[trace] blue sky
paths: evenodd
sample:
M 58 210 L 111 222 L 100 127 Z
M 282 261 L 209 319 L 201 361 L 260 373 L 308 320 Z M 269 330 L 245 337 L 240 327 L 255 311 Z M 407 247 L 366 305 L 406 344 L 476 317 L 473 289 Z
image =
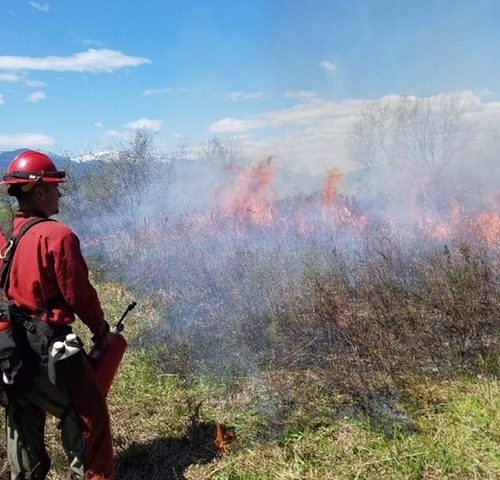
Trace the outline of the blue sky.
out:
M 250 156 L 274 155 L 291 164 L 305 166 L 309 162 L 324 166 L 346 154 L 342 142 L 363 104 L 390 95 L 432 96 L 466 91 L 476 111 L 487 112 L 488 121 L 500 119 L 498 103 L 500 95 L 500 1 L 399 0 L 345 1 L 279 0 L 185 1 L 177 0 L 108 1 L 100 0 L 0 0 L 0 150 L 27 147 L 75 153 L 121 143 L 140 125 L 155 130 L 158 145 L 167 149 L 182 141 L 197 146 L 213 136 L 237 136 Z

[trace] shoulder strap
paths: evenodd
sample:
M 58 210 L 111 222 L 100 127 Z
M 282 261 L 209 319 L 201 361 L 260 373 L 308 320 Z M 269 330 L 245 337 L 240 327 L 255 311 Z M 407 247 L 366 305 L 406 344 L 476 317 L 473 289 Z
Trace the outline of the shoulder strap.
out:
M 0 270 L 0 286 L 5 292 L 7 289 L 9 284 L 9 280 L 12 262 L 15 254 L 15 252 L 20 240 L 30 228 L 39 223 L 47 221 L 53 221 L 53 219 L 41 217 L 37 217 L 26 222 L 21 228 L 17 236 L 11 237 L 6 246 L 2 251 L 3 264 Z

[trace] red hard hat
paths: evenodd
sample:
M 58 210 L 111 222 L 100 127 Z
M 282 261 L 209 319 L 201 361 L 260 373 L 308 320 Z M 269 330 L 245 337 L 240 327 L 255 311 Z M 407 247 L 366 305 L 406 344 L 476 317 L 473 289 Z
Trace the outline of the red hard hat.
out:
M 6 185 L 21 184 L 25 184 L 33 182 L 49 183 L 54 182 L 65 182 L 65 171 L 59 171 L 51 159 L 43 153 L 31 150 L 27 150 L 19 154 L 10 164 L 1 184 Z

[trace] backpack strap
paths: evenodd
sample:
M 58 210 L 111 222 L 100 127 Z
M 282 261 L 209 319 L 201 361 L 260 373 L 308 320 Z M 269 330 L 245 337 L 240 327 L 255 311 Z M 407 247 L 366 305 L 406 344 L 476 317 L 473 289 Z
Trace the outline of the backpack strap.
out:
M 53 219 L 42 217 L 37 217 L 26 222 L 21 228 L 17 236 L 10 238 L 5 247 L 3 247 L 0 253 L 0 258 L 3 259 L 3 264 L 0 270 L 0 286 L 5 292 L 8 288 L 10 279 L 9 278 L 14 255 L 20 240 L 30 228 L 39 223 L 47 221 L 54 221 Z

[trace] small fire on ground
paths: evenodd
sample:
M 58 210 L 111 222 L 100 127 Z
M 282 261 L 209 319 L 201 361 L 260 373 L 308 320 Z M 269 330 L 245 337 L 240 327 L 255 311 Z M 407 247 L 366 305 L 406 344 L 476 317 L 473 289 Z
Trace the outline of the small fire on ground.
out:
M 234 438 L 234 434 L 230 431 L 221 423 L 217 422 L 215 427 L 216 427 L 215 443 L 218 449 L 219 453 L 227 453 L 229 449 L 229 445 Z

